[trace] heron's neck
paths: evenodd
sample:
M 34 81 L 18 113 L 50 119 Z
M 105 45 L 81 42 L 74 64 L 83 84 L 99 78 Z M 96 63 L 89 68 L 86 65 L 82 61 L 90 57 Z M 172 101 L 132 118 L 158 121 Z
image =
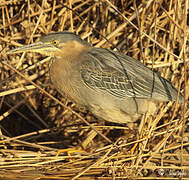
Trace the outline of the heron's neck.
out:
M 78 63 L 73 61 L 79 61 L 81 60 L 81 56 L 85 53 L 89 51 L 92 47 L 90 46 L 85 45 L 80 43 L 76 41 L 72 41 L 68 42 L 62 45 L 59 51 L 55 52 L 54 56 L 58 58 L 56 59 L 63 59 L 70 62 L 67 63 Z

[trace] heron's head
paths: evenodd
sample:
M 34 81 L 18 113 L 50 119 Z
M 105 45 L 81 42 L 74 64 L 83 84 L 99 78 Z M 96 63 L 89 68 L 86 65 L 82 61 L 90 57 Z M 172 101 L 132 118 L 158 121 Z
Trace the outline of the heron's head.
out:
M 66 53 L 75 53 L 72 51 L 74 51 L 78 48 L 84 47 L 86 46 L 90 46 L 87 42 L 83 40 L 78 36 L 73 33 L 69 32 L 59 32 L 55 33 L 52 33 L 45 36 L 41 37 L 40 41 L 35 43 L 31 44 L 16 48 L 12 50 L 7 51 L 7 54 L 12 54 L 26 52 L 35 52 L 49 56 L 56 57 L 61 57 Z

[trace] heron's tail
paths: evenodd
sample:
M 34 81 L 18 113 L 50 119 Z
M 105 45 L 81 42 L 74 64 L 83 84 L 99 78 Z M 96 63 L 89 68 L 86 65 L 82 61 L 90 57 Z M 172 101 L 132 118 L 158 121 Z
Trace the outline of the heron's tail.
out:
M 154 90 L 152 94 L 152 97 L 155 99 L 162 101 L 178 101 L 179 104 L 184 103 L 184 96 L 179 92 L 178 91 L 172 84 L 171 82 L 163 78 L 158 75 L 157 76 L 157 77 L 154 83 Z

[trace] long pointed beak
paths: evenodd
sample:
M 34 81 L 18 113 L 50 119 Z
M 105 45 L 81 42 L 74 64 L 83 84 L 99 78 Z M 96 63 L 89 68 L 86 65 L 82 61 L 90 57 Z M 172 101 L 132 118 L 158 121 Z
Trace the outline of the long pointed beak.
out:
M 52 48 L 52 45 L 51 44 L 47 44 L 40 41 L 40 42 L 35 43 L 28 45 L 27 45 L 20 47 L 16 48 L 12 50 L 7 51 L 6 54 L 12 54 L 26 52 L 37 52 L 42 54 L 46 53 L 44 52 L 47 51 Z

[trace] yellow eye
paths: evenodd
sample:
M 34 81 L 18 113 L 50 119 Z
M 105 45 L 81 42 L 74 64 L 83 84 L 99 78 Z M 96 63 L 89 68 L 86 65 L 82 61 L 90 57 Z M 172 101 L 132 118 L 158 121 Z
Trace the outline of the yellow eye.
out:
M 56 46 L 57 44 L 58 46 L 59 42 L 58 40 L 55 40 L 51 42 L 52 44 Z

